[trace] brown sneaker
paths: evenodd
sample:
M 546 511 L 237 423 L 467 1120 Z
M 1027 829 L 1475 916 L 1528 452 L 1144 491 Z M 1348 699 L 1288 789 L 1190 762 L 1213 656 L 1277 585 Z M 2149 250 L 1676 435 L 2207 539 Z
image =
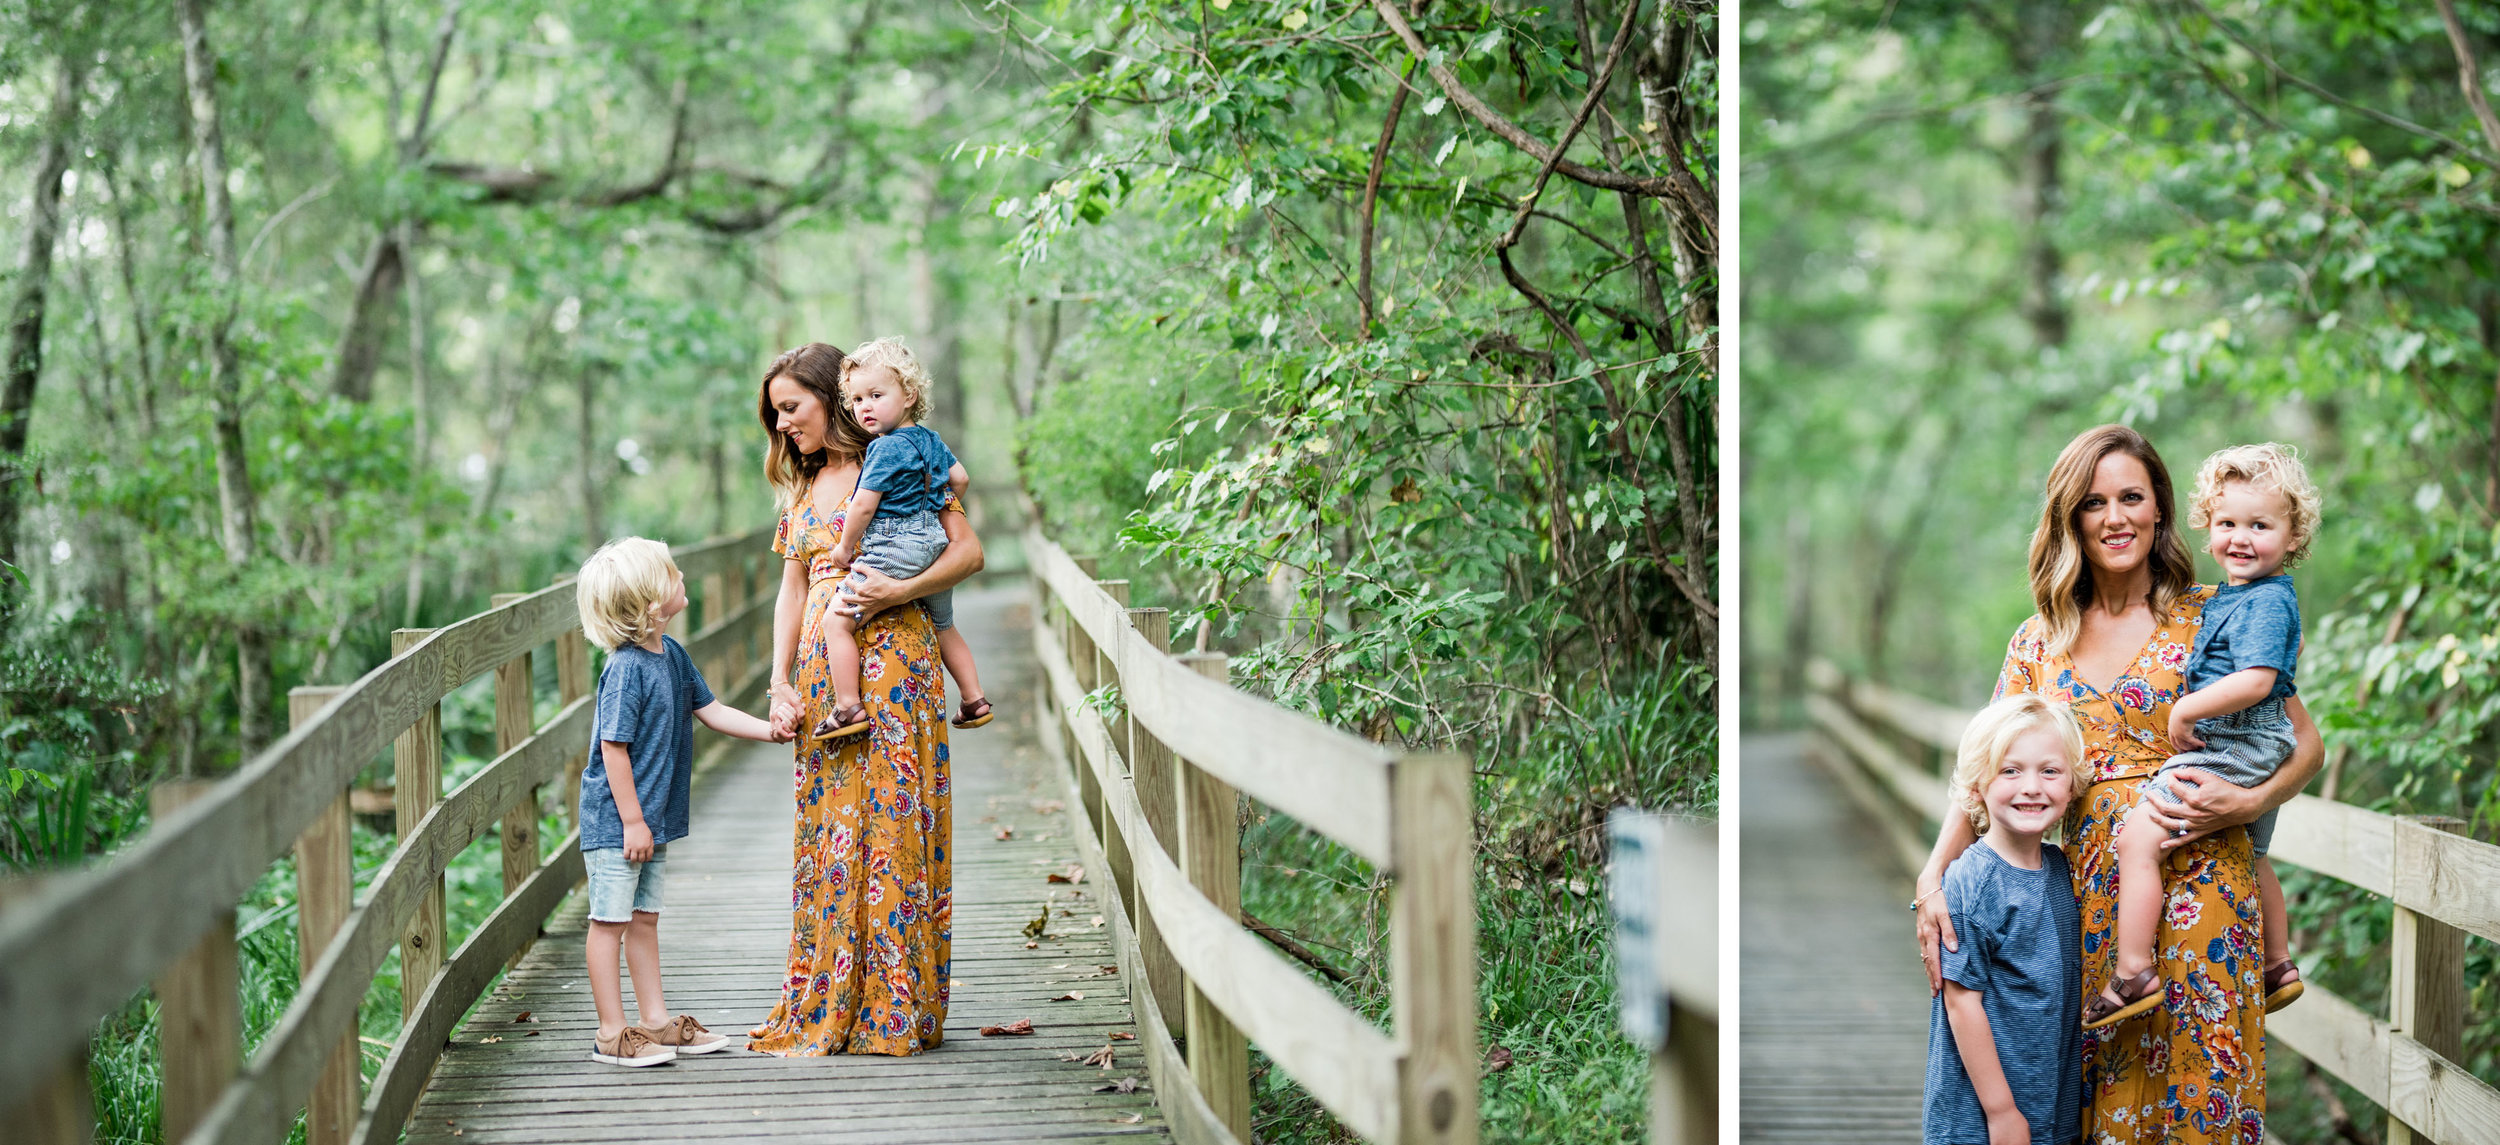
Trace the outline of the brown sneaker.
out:
M 677 1057 L 677 1050 L 656 1042 L 649 1031 L 629 1025 L 613 1038 L 595 1035 L 592 1060 L 604 1064 L 627 1067 L 641 1067 L 668 1064 Z
M 677 1055 L 703 1055 L 730 1047 L 730 1039 L 710 1031 L 689 1015 L 679 1013 L 658 1026 L 641 1028 L 656 1045 L 673 1049 Z

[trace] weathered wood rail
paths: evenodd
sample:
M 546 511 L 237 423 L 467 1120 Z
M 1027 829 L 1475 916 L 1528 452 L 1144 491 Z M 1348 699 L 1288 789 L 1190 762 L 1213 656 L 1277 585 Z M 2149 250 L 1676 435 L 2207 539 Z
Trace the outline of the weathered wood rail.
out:
M 2388 1142 L 2424 1141 L 2441 1145 L 2489 1145 L 2500 1140 L 2500 1092 L 2460 1065 L 2468 992 L 2463 978 L 2466 935 L 2500 942 L 2500 847 L 2455 834 L 2463 823 L 2442 817 L 2392 816 L 2303 794 L 2282 807 L 2270 855 L 2393 901 L 2388 1016 L 2375 1016 L 2312 983 L 2300 1003 L 2268 1018 L 2269 1033 L 2388 1112 Z M 1924 863 L 1933 829 L 1946 809 L 1944 772 L 1971 713 L 1849 677 L 1820 660 L 1809 667 L 1808 708 L 1824 755 L 1859 802 L 1881 823 L 1892 845 L 1912 871 Z
M 574 833 L 545 853 L 539 835 L 542 789 L 561 780 L 560 811 L 570 819 L 588 744 L 593 688 L 570 581 L 537 592 L 496 596 L 490 609 L 442 629 L 396 632 L 393 657 L 351 685 L 292 692 L 293 731 L 227 779 L 159 792 L 154 828 L 109 862 L 50 878 L 0 909 L 0 1019 L 13 1035 L 0 1041 L 0 1110 L 11 1110 L 12 1141 L 86 1140 L 84 1047 L 98 1021 L 152 983 L 160 1002 L 163 1138 L 195 1145 L 285 1140 L 300 1110 L 312 1145 L 394 1142 L 458 1019 L 539 934 L 542 922 L 584 875 Z M 685 646 L 727 700 L 745 705 L 763 690 L 777 560 L 760 531 L 674 550 L 700 607 L 703 625 Z M 293 852 L 304 982 L 250 1062 L 242 1064 L 234 910 L 273 864 Z M 384 744 L 394 744 L 396 848 L 371 877 L 362 902 L 351 902 L 348 786 Z M 498 756 L 447 796 L 441 793 L 441 700 L 492 672 Z M 443 873 L 458 854 L 490 828 L 502 838 L 504 899 L 454 950 L 443 916 Z M 357 1054 L 357 1013 L 392 947 L 400 950 L 404 1021 L 372 1087 L 363 1092 Z M 531 657 L 553 643 L 561 707 L 534 727 Z
M 1087 862 L 1107 868 L 1118 962 L 1128 983 L 1157 1101 L 1181 1145 L 1249 1143 L 1248 1040 L 1355 1133 L 1372 1142 L 1471 1144 L 1478 1137 L 1471 769 L 1463 756 L 1402 754 L 1233 690 L 1221 655 L 1169 653 L 1166 610 L 1127 607 L 1127 582 L 1095 580 L 1089 561 L 1071 557 L 1036 530 L 1027 530 L 1025 547 L 1046 606 L 1034 636 L 1055 732 L 1042 738 L 1060 750 Z M 1344 845 L 1396 881 L 1390 922 L 1392 1031 L 1383 1032 L 1245 929 L 1240 920 L 1238 791 Z

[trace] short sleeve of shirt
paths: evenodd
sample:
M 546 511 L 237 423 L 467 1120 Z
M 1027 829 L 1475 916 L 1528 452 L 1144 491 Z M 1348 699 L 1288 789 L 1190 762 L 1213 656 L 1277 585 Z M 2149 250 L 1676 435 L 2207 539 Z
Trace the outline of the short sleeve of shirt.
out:
M 716 698 L 688 652 L 672 637 L 664 637 L 670 651 L 672 661 L 685 678 L 691 681 L 691 702 L 689 711 L 699 710 L 714 703 Z
M 2034 673 L 2036 662 L 2029 649 L 2035 618 L 2020 625 L 2010 639 L 1993 698 L 2040 691 L 2039 683 Z
M 1940 946 L 1941 973 L 1943 978 L 1977 992 L 1985 992 L 1988 982 L 1988 940 L 1975 916 L 1960 909 L 1949 912 L 1960 950 Z
M 647 732 L 640 724 L 648 706 L 645 701 L 656 682 L 649 675 L 651 661 L 639 655 L 629 657 L 612 654 L 600 678 L 598 698 L 596 702 L 597 720 L 594 736 L 595 740 L 632 744 Z
M 2266 667 L 2288 675 L 2297 663 L 2299 624 L 2296 595 L 2289 590 L 2255 592 L 2238 606 L 2225 623 L 2233 670 Z
M 796 509 L 795 504 L 792 509 L 781 513 L 771 545 L 771 551 L 777 555 L 791 557 L 796 526 L 794 520 Z
M 918 451 L 898 432 L 879 436 L 871 441 L 865 452 L 858 487 L 884 494 L 897 493 L 900 482 L 917 477 Z

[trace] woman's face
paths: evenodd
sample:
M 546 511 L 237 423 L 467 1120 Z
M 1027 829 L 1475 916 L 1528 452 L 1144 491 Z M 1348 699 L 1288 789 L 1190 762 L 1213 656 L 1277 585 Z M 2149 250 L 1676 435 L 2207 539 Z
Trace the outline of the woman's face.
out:
M 2111 452 L 2098 462 L 2091 485 L 2076 512 L 2077 535 L 2095 569 L 2123 575 L 2141 568 L 2150 557 L 2160 520 L 2150 474 L 2140 459 L 2123 452 Z
M 777 414 L 776 431 L 786 436 L 797 454 L 803 457 L 824 449 L 830 429 L 830 411 L 814 392 L 786 375 L 773 377 L 768 384 L 768 395 Z

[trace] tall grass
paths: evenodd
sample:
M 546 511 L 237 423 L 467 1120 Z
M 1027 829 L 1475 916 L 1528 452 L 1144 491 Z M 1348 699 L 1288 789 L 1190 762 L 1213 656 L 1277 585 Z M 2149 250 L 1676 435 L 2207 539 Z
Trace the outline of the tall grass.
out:
M 1479 1043 L 1489 1060 L 1480 1093 L 1484 1141 L 1637 1144 L 1645 1132 L 1648 1065 L 1644 1053 L 1621 1037 L 1616 1020 L 1611 921 L 1605 898 L 1605 810 L 1624 804 L 1710 815 L 1716 808 L 1716 737 L 1706 678 L 1696 670 L 1660 667 L 1609 689 L 1593 684 L 1548 706 L 1553 714 L 1503 742 L 1478 745 L 1476 795 Z M 1252 809 L 1244 838 L 1244 902 L 1249 914 L 1292 935 L 1347 978 L 1331 988 L 1343 1002 L 1385 1027 L 1388 1020 L 1388 885 L 1367 863 L 1290 819 Z M 1283 1144 L 1356 1140 L 1290 1078 L 1254 1052 L 1254 1130 L 1261 1140 Z

